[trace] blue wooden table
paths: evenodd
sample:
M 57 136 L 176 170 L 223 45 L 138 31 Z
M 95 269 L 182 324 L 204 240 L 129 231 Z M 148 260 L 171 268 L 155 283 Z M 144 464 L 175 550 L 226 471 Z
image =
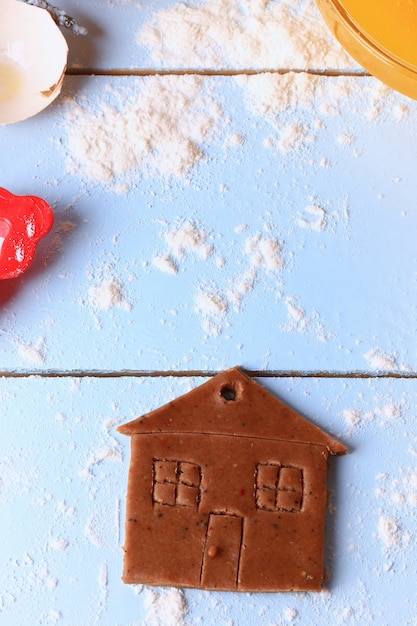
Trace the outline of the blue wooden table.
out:
M 0 626 L 59 623 L 69 626 L 155 624 L 275 624 L 412 624 L 416 618 L 417 430 L 415 423 L 417 355 L 415 321 L 417 304 L 415 234 L 417 230 L 416 183 L 417 103 L 384 87 L 347 57 L 327 31 L 313 2 L 225 3 L 217 26 L 229 24 L 230 37 L 216 42 L 203 28 L 194 42 L 193 32 L 217 6 L 214 0 L 189 2 L 189 21 L 184 21 L 183 6 L 170 0 L 146 2 L 66 0 L 64 9 L 89 29 L 87 38 L 65 33 L 70 48 L 68 70 L 60 97 L 41 114 L 19 124 L 0 127 L 0 185 L 17 194 L 39 194 L 55 209 L 55 226 L 39 247 L 33 266 L 19 278 L 0 284 L 0 358 L 3 437 L 0 446 L 0 494 L 3 502 L 0 571 Z M 280 398 L 347 445 L 351 454 L 331 462 L 326 564 L 330 578 L 325 592 L 318 594 L 236 594 L 144 589 L 121 584 L 125 496 L 130 454 L 128 441 L 115 428 L 196 386 L 212 374 L 235 365 L 240 365 Z M 166 607 L 176 607 L 178 616 L 167 622 Z M 253 36 L 255 16 L 260 40 Z

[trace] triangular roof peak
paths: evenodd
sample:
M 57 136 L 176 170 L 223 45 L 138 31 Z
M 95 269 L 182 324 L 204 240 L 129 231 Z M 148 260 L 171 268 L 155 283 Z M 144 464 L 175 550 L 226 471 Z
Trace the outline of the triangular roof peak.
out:
M 312 444 L 324 446 L 330 454 L 345 454 L 347 450 L 345 446 L 293 410 L 242 371 L 239 367 L 235 367 L 216 375 L 208 381 L 159 408 L 118 428 L 119 432 L 126 435 L 132 435 L 150 433 L 197 433 L 213 435 L 233 435 Z

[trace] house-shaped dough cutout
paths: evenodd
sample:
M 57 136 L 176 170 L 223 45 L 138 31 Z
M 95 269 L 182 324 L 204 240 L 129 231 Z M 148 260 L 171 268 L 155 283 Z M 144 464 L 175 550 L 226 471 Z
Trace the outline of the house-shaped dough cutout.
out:
M 324 576 L 324 538 L 327 495 L 327 456 L 347 453 L 345 446 L 302 417 L 236 367 L 215 376 L 207 382 L 164 406 L 119 428 L 119 432 L 131 436 L 131 460 L 128 484 L 124 568 L 123 579 L 126 583 L 199 588 L 212 590 L 259 591 L 321 590 Z

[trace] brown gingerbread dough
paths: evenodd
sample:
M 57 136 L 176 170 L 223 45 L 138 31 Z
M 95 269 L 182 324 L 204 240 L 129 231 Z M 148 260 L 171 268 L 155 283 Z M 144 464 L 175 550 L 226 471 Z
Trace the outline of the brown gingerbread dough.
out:
M 345 446 L 302 417 L 236 367 L 215 376 L 207 382 L 164 406 L 119 428 L 119 432 L 131 436 L 131 460 L 127 495 L 124 582 L 237 591 L 264 591 L 321 590 L 324 576 L 324 538 L 327 495 L 327 459 L 329 454 L 346 454 Z

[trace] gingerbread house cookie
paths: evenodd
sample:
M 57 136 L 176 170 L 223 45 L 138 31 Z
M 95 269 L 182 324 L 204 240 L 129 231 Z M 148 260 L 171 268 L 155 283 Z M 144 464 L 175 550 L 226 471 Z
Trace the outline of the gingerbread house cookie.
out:
M 123 582 L 202 588 L 212 590 L 257 591 L 321 590 L 324 576 L 324 538 L 327 495 L 327 456 L 347 453 L 345 446 L 302 417 L 236 367 L 213 377 L 202 385 L 162 407 L 119 428 L 119 432 L 131 436 L 131 461 L 128 485 Z

